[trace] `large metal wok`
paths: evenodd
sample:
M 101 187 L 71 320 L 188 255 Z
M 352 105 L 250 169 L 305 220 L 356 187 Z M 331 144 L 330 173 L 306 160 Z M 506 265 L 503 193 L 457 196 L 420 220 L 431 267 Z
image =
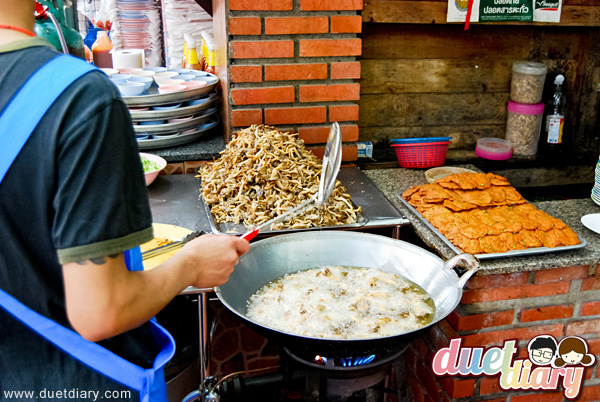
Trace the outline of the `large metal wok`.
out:
M 281 346 L 288 347 L 296 351 L 318 354 L 329 357 L 339 357 L 360 356 L 403 347 L 415 338 L 420 332 L 444 318 L 455 309 L 461 298 L 463 286 L 479 267 L 478 259 L 468 254 L 462 254 L 452 258 L 445 263 L 435 255 L 413 244 L 381 236 L 356 232 L 324 231 L 314 231 L 275 236 L 252 244 L 249 252 L 243 256 L 227 282 L 215 290 L 222 303 L 259 333 Z M 250 296 L 265 284 L 286 274 L 325 265 L 342 265 L 346 266 L 376 268 L 399 274 L 423 287 L 434 300 L 436 312 L 432 323 L 418 330 L 394 336 L 370 339 L 346 340 L 305 337 L 266 327 L 246 318 L 246 306 Z M 468 264 L 468 269 L 460 278 L 453 269 L 461 262 Z

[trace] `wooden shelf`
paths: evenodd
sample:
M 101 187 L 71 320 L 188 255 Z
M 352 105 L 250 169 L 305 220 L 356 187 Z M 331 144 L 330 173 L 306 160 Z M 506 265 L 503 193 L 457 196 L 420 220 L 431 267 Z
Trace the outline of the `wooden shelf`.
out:
M 364 4 L 362 15 L 363 22 L 382 23 L 425 24 L 464 24 L 462 23 L 447 23 L 447 2 L 441 1 L 389 0 L 366 0 Z M 470 25 L 512 25 L 567 26 L 595 27 L 600 26 L 600 2 L 593 0 L 589 0 L 585 2 L 571 2 L 567 3 L 563 2 L 561 19 L 560 23 L 518 22 L 486 23 L 482 22 L 472 23 Z

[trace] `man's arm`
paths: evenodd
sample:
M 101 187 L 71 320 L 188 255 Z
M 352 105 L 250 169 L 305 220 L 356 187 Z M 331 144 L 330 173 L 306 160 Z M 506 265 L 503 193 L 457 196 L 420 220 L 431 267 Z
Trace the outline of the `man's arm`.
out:
M 190 242 L 177 254 L 154 269 L 147 271 L 127 271 L 123 254 L 63 265 L 63 273 L 67 314 L 73 328 L 86 339 L 95 342 L 114 336 L 139 326 L 154 316 L 168 304 L 178 293 L 190 285 L 203 288 L 217 286 L 225 283 L 237 262 L 239 256 L 248 251 L 250 243 L 237 237 L 222 235 L 205 235 Z

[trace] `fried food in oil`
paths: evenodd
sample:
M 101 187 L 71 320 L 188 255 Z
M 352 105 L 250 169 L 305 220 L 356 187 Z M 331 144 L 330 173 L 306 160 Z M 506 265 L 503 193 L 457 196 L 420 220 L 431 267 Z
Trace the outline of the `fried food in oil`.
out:
M 304 142 L 293 133 L 280 132 L 274 127 L 261 125 L 247 128 L 238 132 L 222 152 L 220 158 L 208 164 L 200 171 L 204 201 L 211 206 L 211 211 L 217 222 L 243 223 L 248 227 L 257 226 L 281 214 L 307 200 L 318 192 L 322 164 L 318 158 L 304 147 Z M 336 185 L 328 201 L 319 208 L 315 207 L 310 208 L 300 215 L 290 218 L 285 222 L 274 225 L 270 229 L 293 228 L 303 228 L 355 223 L 361 208 L 354 208 L 350 200 L 350 196 L 340 182 L 336 180 Z
M 503 177 L 489 173 L 465 173 L 448 176 L 426 185 L 413 187 L 404 192 L 403 197 L 436 228 L 461 251 L 473 254 L 498 253 L 529 248 L 544 247 L 559 247 L 579 244 L 580 240 L 575 233 L 560 220 L 553 217 L 529 204 Z

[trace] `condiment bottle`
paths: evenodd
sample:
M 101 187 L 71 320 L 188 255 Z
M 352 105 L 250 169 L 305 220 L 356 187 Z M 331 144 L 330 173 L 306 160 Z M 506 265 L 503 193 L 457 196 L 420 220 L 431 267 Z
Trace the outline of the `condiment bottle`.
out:
M 564 110 L 565 97 L 562 90 L 562 85 L 564 82 L 564 76 L 560 74 L 555 77 L 554 83 L 555 85 L 555 90 L 552 101 L 553 108 L 553 112 L 547 116 L 546 122 L 547 142 L 549 144 L 560 144 L 563 142 Z
M 184 34 L 184 40 L 183 53 L 182 57 L 181 68 L 187 68 L 188 47 L 189 40 L 189 36 L 188 34 Z
M 111 42 L 106 31 L 99 31 L 97 34 L 97 38 L 92 47 L 93 62 L 96 67 L 101 68 L 113 68 L 111 50 L 112 52 L 113 47 Z
M 193 70 L 202 70 L 202 66 L 199 61 L 198 56 L 196 45 L 196 42 L 194 38 L 190 36 L 187 49 L 187 59 L 186 68 Z

